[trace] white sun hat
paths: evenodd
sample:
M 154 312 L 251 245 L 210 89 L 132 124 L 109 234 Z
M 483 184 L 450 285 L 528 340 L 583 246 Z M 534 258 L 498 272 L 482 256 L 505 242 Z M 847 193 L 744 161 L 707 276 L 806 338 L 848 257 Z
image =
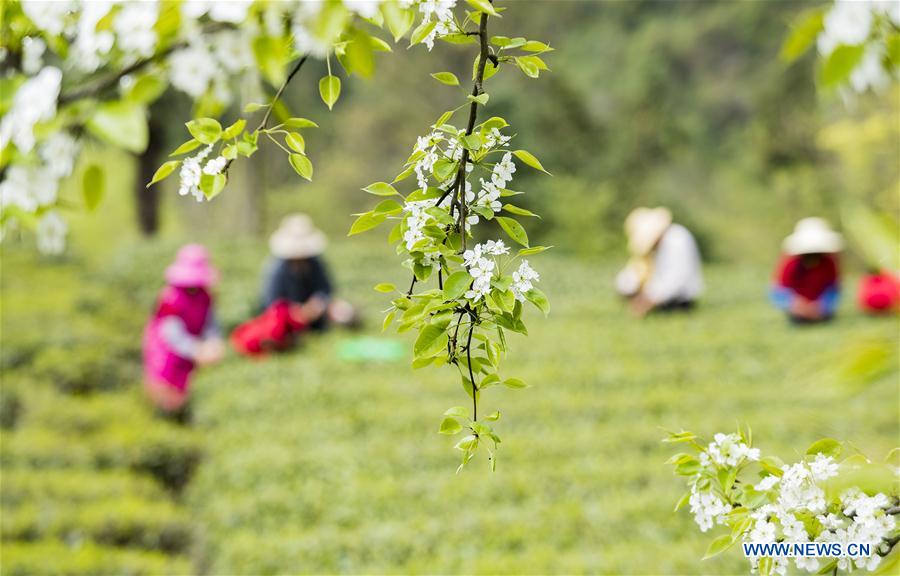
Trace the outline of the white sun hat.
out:
M 796 225 L 793 233 L 785 238 L 782 246 L 785 253 L 791 255 L 796 255 L 822 253 L 836 253 L 841 251 L 844 243 L 841 235 L 833 230 L 825 219 L 814 217 L 808 217 L 800 220 Z
M 279 227 L 270 237 L 269 245 L 272 255 L 281 259 L 297 259 L 314 257 L 323 253 L 327 243 L 324 234 L 315 228 L 310 217 L 304 214 L 296 213 L 284 217 Z
M 641 207 L 633 210 L 625 220 L 625 230 L 628 241 L 629 251 L 636 256 L 647 256 L 672 223 L 672 213 L 664 207 L 650 208 Z

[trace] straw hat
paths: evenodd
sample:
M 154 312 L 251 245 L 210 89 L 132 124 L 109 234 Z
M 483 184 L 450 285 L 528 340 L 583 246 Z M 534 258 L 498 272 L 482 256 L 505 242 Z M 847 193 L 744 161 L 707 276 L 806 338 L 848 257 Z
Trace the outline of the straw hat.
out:
M 793 233 L 784 239 L 782 247 L 784 252 L 790 255 L 796 255 L 820 253 L 836 253 L 841 251 L 843 247 L 843 240 L 841 235 L 831 229 L 827 221 L 821 218 L 811 217 L 801 219 L 796 225 Z
M 208 287 L 218 282 L 218 274 L 215 268 L 210 264 L 207 250 L 203 246 L 196 244 L 189 244 L 181 248 L 177 254 L 175 261 L 166 269 L 165 276 L 167 283 L 172 286 L 188 288 L 193 287 Z
M 667 208 L 659 207 L 653 209 L 641 207 L 632 211 L 625 220 L 625 230 L 628 241 L 629 252 L 637 256 L 644 256 L 650 253 L 672 222 L 672 214 Z
M 307 215 L 298 213 L 285 216 L 279 227 L 271 236 L 269 244 L 271 253 L 276 257 L 282 259 L 294 259 L 309 258 L 323 253 L 326 245 L 325 235 L 313 225 L 312 221 Z

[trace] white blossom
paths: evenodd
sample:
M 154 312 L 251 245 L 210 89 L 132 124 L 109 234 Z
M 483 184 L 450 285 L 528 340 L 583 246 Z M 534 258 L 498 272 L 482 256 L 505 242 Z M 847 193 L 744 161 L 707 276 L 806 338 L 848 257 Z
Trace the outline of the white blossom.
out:
M 170 79 L 173 86 L 194 98 L 198 98 L 206 92 L 218 71 L 216 63 L 205 43 L 201 40 L 197 40 L 186 48 L 175 52 L 169 59 L 170 69 Z
M 223 156 L 219 156 L 215 158 L 210 160 L 209 160 L 203 168 L 202 173 L 209 175 L 213 175 L 221 173 L 225 167 L 227 163 L 227 159 Z
M 828 55 L 839 45 L 859 45 L 868 39 L 872 27 L 873 17 L 872 10 L 874 6 L 871 2 L 855 0 L 836 0 L 833 6 L 825 17 L 823 23 L 824 31 L 818 36 L 818 49 L 824 55 Z
M 767 491 L 771 489 L 778 484 L 780 480 L 778 476 L 773 475 L 769 475 L 764 478 L 758 483 L 754 487 L 755 490 L 760 491 Z
M 724 524 L 726 514 L 731 510 L 732 506 L 724 501 L 711 491 L 707 490 L 700 490 L 695 482 L 692 487 L 689 499 L 690 510 L 701 532 L 705 532 L 713 527 L 714 524 Z
M 60 35 L 64 31 L 66 24 L 66 17 L 75 9 L 75 3 L 71 1 L 60 0 L 53 2 L 45 0 L 22 0 L 21 6 L 25 14 L 37 27 L 51 35 Z
M 349 11 L 358 15 L 363 18 L 371 19 L 376 17 L 379 11 L 379 7 L 383 0 L 344 0 L 344 4 Z
M 32 76 L 42 69 L 43 65 L 43 55 L 47 48 L 46 44 L 41 38 L 35 37 L 27 37 L 23 39 L 22 48 L 22 68 L 26 75 Z
M 742 442 L 737 434 L 727 434 L 719 433 L 714 436 L 714 441 L 708 445 L 706 454 L 701 453 L 701 464 L 710 460 L 717 465 L 732 466 L 737 466 L 743 459 L 754 460 L 759 460 L 760 454 L 759 449 L 751 448 L 746 444 Z
M 523 259 L 517 271 L 512 273 L 513 283 L 511 287 L 517 300 L 524 302 L 526 298 L 525 296 L 529 291 L 533 289 L 533 282 L 538 281 L 540 277 L 538 273 L 531 268 L 527 260 Z
M 201 164 L 212 150 L 212 145 L 205 148 L 195 156 L 185 159 L 182 164 L 179 175 L 180 179 L 179 194 L 183 196 L 190 194 L 200 203 L 206 198 L 203 192 L 199 189 L 200 181 L 203 171 L 201 168 Z
M 4 179 L 0 184 L 0 207 L 15 206 L 27 212 L 35 212 L 38 207 L 48 205 L 56 200 L 58 181 L 49 171 L 38 165 L 13 165 L 8 168 Z
M 155 1 L 144 1 L 140 2 L 127 2 L 123 4 L 115 18 L 113 26 L 117 36 L 119 49 L 127 55 L 127 60 L 131 61 L 141 58 L 148 58 L 154 54 L 158 40 L 155 27 L 159 14 L 159 4 Z M 220 4 L 231 4 L 234 2 L 223 2 Z
M 82 9 L 77 26 L 77 31 L 68 60 L 75 68 L 85 72 L 94 72 L 104 64 L 115 42 L 115 35 L 109 30 L 97 30 L 97 25 L 109 12 L 115 3 L 109 0 L 94 0 L 82 4 Z
M 77 140 L 66 132 L 56 132 L 39 145 L 39 156 L 43 161 L 49 174 L 56 178 L 62 178 L 68 176 L 72 173 L 75 161 L 79 148 Z
M 514 174 L 516 170 L 516 166 L 512 159 L 512 154 L 508 151 L 499 163 L 495 164 L 492 174 L 492 181 L 497 188 L 504 188 L 508 182 L 512 181 L 512 174 Z
M 66 223 L 56 211 L 49 211 L 38 220 L 36 228 L 37 244 L 39 251 L 43 253 L 52 255 L 61 253 L 65 250 L 66 236 L 68 229 Z
M 876 45 L 868 45 L 861 60 L 852 71 L 849 78 L 850 85 L 855 92 L 862 93 L 870 89 L 877 91 L 887 88 L 891 82 L 891 76 L 882 63 L 884 56 L 881 48 Z
M 826 480 L 837 475 L 839 468 L 838 464 L 834 461 L 833 457 L 818 453 L 815 458 L 814 461 L 810 463 L 810 469 L 814 480 L 818 482 Z
M 39 74 L 23 83 L 15 94 L 11 108 L 0 122 L 0 149 L 5 149 L 11 140 L 20 152 L 27 153 L 34 147 L 35 141 L 33 130 L 35 125 L 39 122 L 49 120 L 56 115 L 56 104 L 59 94 L 62 77 L 62 72 L 56 67 L 44 67 Z

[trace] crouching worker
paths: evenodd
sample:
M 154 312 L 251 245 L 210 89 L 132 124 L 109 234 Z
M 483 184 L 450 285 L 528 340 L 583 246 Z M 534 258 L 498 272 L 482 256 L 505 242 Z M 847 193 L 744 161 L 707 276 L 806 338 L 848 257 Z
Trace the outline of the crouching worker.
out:
M 213 312 L 213 301 L 210 290 L 217 280 L 217 271 L 210 265 L 207 251 L 201 245 L 186 245 L 178 253 L 175 261 L 167 268 L 165 276 L 167 284 L 159 297 L 155 311 L 144 332 L 143 347 L 144 369 L 146 390 L 156 406 L 165 412 L 174 413 L 184 408 L 189 396 L 190 377 L 196 366 L 214 363 L 222 358 L 224 350 Z
M 628 299 L 632 310 L 637 316 L 643 316 L 652 310 L 691 309 L 703 291 L 702 265 L 699 250 L 692 234 L 683 226 L 673 222 L 670 211 L 662 207 L 653 209 L 638 208 L 631 212 L 624 223 L 631 258 L 627 265 L 616 277 L 616 291 Z
M 840 297 L 840 278 L 838 255 L 844 244 L 840 234 L 832 230 L 825 220 L 818 218 L 805 218 L 798 222 L 793 233 L 783 241 L 783 256 L 776 270 L 770 298 L 776 306 L 785 311 L 793 323 L 815 323 L 829 320 L 834 316 Z

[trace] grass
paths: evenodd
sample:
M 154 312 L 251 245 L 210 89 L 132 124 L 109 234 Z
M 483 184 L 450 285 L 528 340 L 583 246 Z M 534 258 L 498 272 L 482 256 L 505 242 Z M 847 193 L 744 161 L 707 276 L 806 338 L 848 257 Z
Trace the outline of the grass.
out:
M 236 358 L 202 373 L 195 389 L 198 426 L 210 440 L 205 461 L 189 490 L 189 501 L 204 534 L 203 568 L 210 573 L 640 573 L 745 573 L 745 561 L 734 554 L 700 563 L 710 537 L 700 534 L 686 512 L 671 513 L 684 487 L 664 463 L 671 450 L 659 443 L 664 429 L 688 428 L 707 436 L 743 423 L 753 426 L 758 447 L 791 460 L 816 439 L 827 435 L 850 440 L 865 452 L 881 458 L 898 438 L 896 370 L 865 387 L 848 387 L 834 376 L 839 358 L 853 343 L 870 338 L 897 338 L 896 321 L 862 318 L 846 300 L 838 321 L 830 326 L 793 328 L 765 302 L 767 270 L 722 264 L 708 270 L 709 295 L 696 313 L 653 316 L 641 322 L 631 319 L 611 293 L 612 267 L 553 254 L 533 259 L 554 306 L 550 318 L 530 318 L 531 338 L 515 338 L 504 375 L 521 377 L 533 386 L 521 392 L 494 388 L 483 397 L 481 411 L 502 410 L 499 431 L 504 439 L 496 474 L 481 459 L 457 476 L 453 440 L 436 434 L 442 411 L 467 400 L 451 369 L 412 371 L 407 360 L 394 363 L 349 363 L 340 357 L 341 342 L 356 336 L 338 332 L 308 342 L 302 351 L 256 363 Z M 337 245 L 330 255 L 346 296 L 363 305 L 369 316 L 368 336 L 393 339 L 395 335 L 379 335 L 377 311 L 387 298 L 370 291 L 376 281 L 400 281 L 384 252 L 360 242 Z M 243 282 L 254 266 L 235 258 L 225 263 L 225 278 L 241 278 L 239 287 L 226 290 L 224 316 L 239 315 L 237 303 L 252 298 L 253 284 Z
M 379 281 L 405 283 L 391 251 L 373 238 L 335 241 L 327 256 L 344 295 L 364 309 L 368 328 L 359 334 L 336 331 L 309 341 L 297 352 L 259 361 L 230 356 L 223 364 L 200 372 L 195 384 L 193 428 L 179 428 L 153 417 L 138 392 L 139 332 L 159 288 L 162 270 L 178 245 L 170 238 L 145 244 L 126 240 L 100 257 L 78 247 L 61 262 L 41 261 L 19 249 L 4 248 L 2 291 L 3 384 L 0 411 L 8 425 L 0 444 L 3 472 L 3 573 L 52 573 L 68 562 L 72 572 L 156 573 L 193 571 L 210 574 L 341 573 L 575 573 L 696 574 L 746 573 L 745 562 L 734 553 L 701 563 L 710 535 L 700 535 L 686 511 L 671 513 L 685 486 L 664 463 L 671 450 L 659 442 L 666 429 L 688 428 L 703 435 L 749 423 L 759 448 L 790 460 L 823 435 L 846 439 L 876 458 L 898 443 L 896 345 L 892 370 L 868 385 L 849 385 L 835 375 L 846 351 L 865 339 L 897 339 L 897 321 L 864 318 L 846 297 L 838 321 L 828 326 L 793 328 L 764 301 L 768 269 L 723 263 L 707 269 L 708 295 L 695 313 L 632 319 L 612 295 L 613 266 L 550 252 L 532 259 L 552 303 L 551 316 L 530 315 L 530 338 L 513 337 L 504 375 L 520 377 L 533 386 L 525 390 L 490 389 L 479 411 L 503 411 L 497 428 L 504 440 L 495 474 L 481 458 L 457 476 L 453 439 L 436 434 L 443 410 L 468 399 L 449 368 L 412 371 L 408 362 L 352 362 L 342 356 L 343 344 L 360 337 L 400 341 L 409 351 L 412 335 L 380 334 L 380 313 L 388 299 L 370 288 Z M 221 323 L 228 327 L 247 318 L 253 308 L 264 244 L 244 238 L 209 242 L 223 278 L 217 301 Z

